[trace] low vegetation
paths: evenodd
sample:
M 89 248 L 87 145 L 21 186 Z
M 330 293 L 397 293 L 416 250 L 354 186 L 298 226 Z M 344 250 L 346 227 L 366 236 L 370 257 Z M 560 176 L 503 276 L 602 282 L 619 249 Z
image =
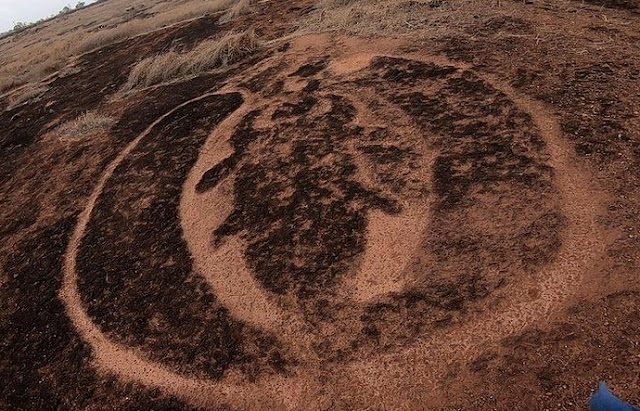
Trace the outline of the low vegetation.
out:
M 235 7 L 234 4 L 243 2 L 243 0 L 215 0 L 197 3 L 189 3 L 188 6 L 178 7 L 167 13 L 159 14 L 153 17 L 145 19 L 136 19 L 117 26 L 111 29 L 102 30 L 90 35 L 79 44 L 79 50 L 84 52 L 108 45 L 118 41 L 133 37 L 163 27 L 180 22 L 203 16 L 207 14 L 220 12 Z
M 214 0 L 198 1 L 192 0 L 177 5 L 173 4 L 161 5 L 147 10 L 148 18 L 129 18 L 124 11 L 120 21 L 109 24 L 105 21 L 97 29 L 70 25 L 69 32 L 73 32 L 72 36 L 51 35 L 47 37 L 34 34 L 39 31 L 46 31 L 47 27 L 40 25 L 49 19 L 34 25 L 26 25 L 13 34 L 20 37 L 10 42 L 6 38 L 5 45 L 16 43 L 12 48 L 13 52 L 0 55 L 0 93 L 25 84 L 37 82 L 65 66 L 70 57 L 171 25 L 210 14 L 220 13 L 231 8 L 232 15 L 241 14 L 246 7 L 245 0 Z M 63 13 L 61 18 L 66 18 L 77 13 Z M 94 14 L 99 12 L 98 8 L 92 7 Z M 32 42 L 31 37 L 42 37 Z M 96 22 L 101 20 L 96 16 Z
M 8 103 L 6 110 L 11 110 L 20 105 L 29 101 L 32 101 L 37 99 L 49 89 L 45 86 L 27 86 L 20 89 L 9 95 L 7 99 Z
M 220 18 L 220 23 L 225 23 L 231 21 L 238 16 L 245 14 L 251 11 L 251 0 L 237 0 L 235 4 L 228 9 Z
M 298 34 L 305 34 L 317 32 L 336 31 L 355 35 L 376 36 L 383 36 L 409 34 L 423 38 L 435 38 L 458 32 L 463 33 L 465 28 L 474 23 L 474 16 L 481 12 L 485 13 L 492 10 L 504 12 L 509 9 L 515 7 L 513 3 L 499 5 L 495 2 L 489 2 L 485 0 L 472 0 L 460 1 L 438 0 L 405 1 L 377 0 L 320 0 L 315 10 L 304 20 L 300 22 Z
M 124 87 L 124 91 L 141 88 L 203 73 L 235 62 L 261 48 L 261 44 L 253 30 L 237 33 L 229 33 L 218 39 L 205 41 L 200 44 L 190 51 L 183 53 L 172 51 L 142 60 L 133 68 Z
M 108 129 L 116 122 L 116 119 L 94 111 L 90 111 L 83 114 L 73 120 L 63 124 L 56 129 L 53 133 L 62 141 L 70 141 L 79 140 L 88 135 L 95 134 Z

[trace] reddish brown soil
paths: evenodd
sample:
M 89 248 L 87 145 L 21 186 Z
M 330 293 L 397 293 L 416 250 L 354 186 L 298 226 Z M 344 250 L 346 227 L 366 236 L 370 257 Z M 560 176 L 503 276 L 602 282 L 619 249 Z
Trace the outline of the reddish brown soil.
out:
M 414 38 L 361 39 L 339 34 L 308 35 L 277 42 L 238 64 L 207 75 L 113 98 L 138 56 L 156 53 L 172 45 L 186 48 L 226 30 L 253 27 L 268 40 L 292 33 L 293 21 L 276 1 L 221 27 L 208 16 L 81 56 L 77 73 L 53 78 L 43 98 L 1 113 L 0 248 L 0 409 L 281 409 L 285 410 L 436 409 L 582 409 L 597 381 L 605 378 L 622 398 L 640 403 L 639 281 L 640 85 L 640 20 L 635 2 L 593 1 L 608 8 L 575 9 L 544 4 L 509 6 L 509 14 L 481 13 L 465 29 L 429 42 Z M 52 128 L 92 108 L 119 118 L 112 128 L 69 144 L 55 139 Z M 309 12 L 311 3 L 301 2 L 288 10 L 298 18 Z

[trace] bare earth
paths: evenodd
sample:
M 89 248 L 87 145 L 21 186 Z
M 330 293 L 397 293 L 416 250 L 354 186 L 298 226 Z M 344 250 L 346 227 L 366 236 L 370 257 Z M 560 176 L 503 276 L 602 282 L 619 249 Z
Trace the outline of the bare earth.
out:
M 640 404 L 640 14 L 637 1 L 502 2 L 503 6 L 467 6 L 473 2 L 399 2 L 393 4 L 413 16 L 404 32 L 375 34 L 344 29 L 306 30 L 303 22 L 318 19 L 319 4 L 304 1 L 255 3 L 251 11 L 222 24 L 214 14 L 179 23 L 78 56 L 65 68 L 38 84 L 44 94 L 17 105 L 9 104 L 21 88 L 0 94 L 0 381 L 0 410 L 583 410 L 598 381 L 604 380 L 625 400 Z M 234 64 L 202 75 L 126 93 L 120 91 L 137 59 L 177 47 L 189 49 L 206 38 L 253 27 L 266 47 Z M 68 140 L 56 136 L 57 127 L 93 109 L 116 119 L 109 128 Z

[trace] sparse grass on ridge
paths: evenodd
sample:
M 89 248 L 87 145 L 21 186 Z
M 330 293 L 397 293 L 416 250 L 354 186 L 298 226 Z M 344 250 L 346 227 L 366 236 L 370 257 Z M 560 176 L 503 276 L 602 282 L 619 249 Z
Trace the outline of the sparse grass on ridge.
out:
M 171 6 L 168 10 L 160 11 L 154 16 L 143 19 L 135 19 L 121 23 L 112 28 L 99 30 L 92 33 L 79 31 L 74 33 L 73 38 L 69 37 L 59 38 L 55 36 L 24 46 L 15 48 L 16 52 L 12 55 L 0 55 L 0 93 L 24 84 L 37 82 L 54 73 L 66 65 L 70 57 L 102 47 L 174 24 L 211 14 L 220 13 L 232 7 L 236 7 L 245 0 L 205 0 L 201 1 L 191 0 L 191 1 Z M 21 33 L 22 38 L 29 38 L 30 33 Z
M 200 74 L 233 63 L 263 47 L 252 29 L 239 33 L 229 33 L 219 39 L 204 41 L 190 51 L 183 53 L 172 51 L 142 60 L 131 70 L 128 80 L 123 89 L 126 91 L 158 84 L 181 78 Z
M 12 93 L 8 98 L 8 105 L 6 110 L 11 110 L 16 107 L 28 101 L 37 99 L 49 89 L 45 86 L 26 86 Z
M 298 35 L 331 31 L 337 31 L 353 35 L 376 36 L 391 36 L 407 34 L 424 38 L 434 38 L 456 31 L 463 31 L 464 27 L 474 23 L 474 16 L 481 12 L 485 14 L 495 10 L 507 11 L 510 6 L 497 7 L 494 3 L 483 0 L 450 1 L 428 0 L 421 0 L 400 2 L 392 0 L 320 0 L 315 10 L 299 23 Z
M 142 34 L 176 23 L 207 15 L 207 14 L 220 12 L 235 7 L 234 3 L 238 3 L 238 1 L 230 0 L 215 0 L 195 4 L 191 4 L 187 7 L 179 7 L 172 11 L 164 13 L 154 17 L 142 20 L 138 19 L 127 22 L 111 29 L 99 31 L 89 36 L 79 44 L 79 50 L 84 52 L 108 45 L 121 40 Z

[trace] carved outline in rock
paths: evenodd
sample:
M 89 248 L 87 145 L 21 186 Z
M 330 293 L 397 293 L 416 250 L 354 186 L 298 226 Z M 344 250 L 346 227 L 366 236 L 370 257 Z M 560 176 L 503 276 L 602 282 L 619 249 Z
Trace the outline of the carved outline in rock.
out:
M 350 364 L 336 379 L 358 388 L 356 396 L 369 401 L 373 392 L 377 398 L 386 398 L 389 403 L 379 403 L 383 407 L 393 408 L 397 404 L 392 401 L 407 401 L 412 394 L 413 387 L 406 376 L 419 372 L 423 375 L 429 375 L 435 387 L 441 366 L 462 355 L 470 355 L 477 347 L 518 331 L 548 314 L 554 305 L 568 296 L 580 280 L 581 275 L 603 251 L 602 240 L 595 220 L 599 211 L 598 197 L 587 180 L 572 162 L 569 146 L 563 142 L 558 125 L 541 104 L 524 97 L 493 79 L 483 76 L 495 88 L 503 92 L 522 109 L 530 114 L 548 145 L 551 157 L 550 161 L 556 172 L 556 181 L 564 200 L 564 209 L 569 218 L 568 238 L 556 261 L 542 270 L 548 275 L 541 285 L 540 298 L 507 307 L 494 316 L 485 315 L 475 321 L 466 323 L 452 330 L 435 333 L 401 354 L 386 355 L 381 364 Z M 301 403 L 308 407 L 310 395 L 315 395 L 317 385 L 310 369 L 307 374 L 289 378 L 276 376 L 250 384 L 231 372 L 223 383 L 181 376 L 145 358 L 142 352 L 111 342 L 93 323 L 83 307 L 77 287 L 76 258 L 78 246 L 83 236 L 94 206 L 104 187 L 115 169 L 162 120 L 180 108 L 190 104 L 195 104 L 213 94 L 206 94 L 182 104 L 162 116 L 127 146 L 106 169 L 88 200 L 86 207 L 80 215 L 67 249 L 64 264 L 64 279 L 60 295 L 69 316 L 82 337 L 92 348 L 96 366 L 103 371 L 112 373 L 126 380 L 157 388 L 199 406 L 213 406 L 222 402 L 254 409 L 301 409 Z M 403 372 L 390 375 L 387 366 L 391 363 L 406 365 Z M 403 398 L 382 395 L 390 389 L 403 391 L 407 394 Z M 428 391 L 424 386 L 426 381 L 422 379 L 420 383 L 422 391 Z M 434 362 L 424 362 L 424 358 L 433 358 Z M 442 61 L 421 58 L 425 61 Z

